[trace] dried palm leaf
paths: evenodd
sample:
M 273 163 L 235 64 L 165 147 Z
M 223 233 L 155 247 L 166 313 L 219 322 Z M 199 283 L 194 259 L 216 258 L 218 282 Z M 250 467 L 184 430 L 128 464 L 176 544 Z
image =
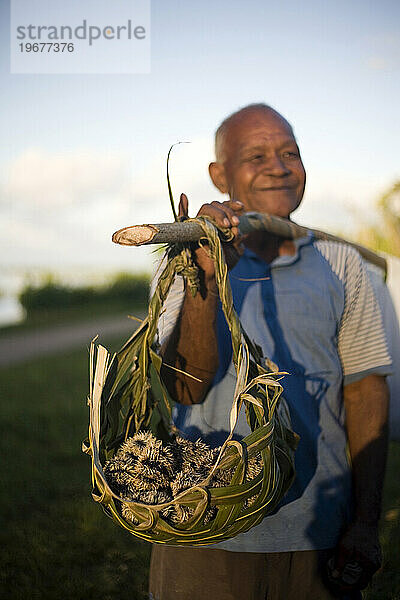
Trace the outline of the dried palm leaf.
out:
M 197 289 L 197 271 L 190 259 L 190 246 L 181 244 L 168 247 L 167 261 L 149 305 L 148 316 L 116 355 L 111 357 L 105 348 L 93 341 L 90 348 L 89 437 L 84 444 L 84 451 L 91 455 L 92 467 L 93 497 L 111 518 L 134 535 L 151 542 L 179 545 L 208 545 L 230 538 L 255 526 L 276 507 L 290 486 L 294 476 L 293 456 L 298 437 L 291 430 L 288 418 L 278 410 L 282 389 L 280 381 L 285 374 L 265 368 L 266 363 L 257 346 L 248 339 L 235 312 L 224 258 L 217 229 L 209 220 L 200 217 L 194 220 L 202 228 L 204 240 L 214 261 L 221 302 L 231 335 L 237 382 L 229 419 L 230 431 L 221 447 L 213 451 L 200 442 L 197 451 L 184 440 L 174 442 L 187 452 L 187 460 L 181 462 L 179 478 L 174 475 L 177 460 L 170 442 L 177 433 L 171 420 L 171 404 L 160 374 L 162 362 L 154 344 L 159 317 L 170 288 L 177 274 L 183 276 L 194 294 Z M 233 439 L 239 412 L 244 404 L 251 432 L 239 442 Z M 152 441 L 148 429 L 158 433 L 160 439 Z M 204 460 L 197 459 L 204 452 Z M 127 461 L 120 461 L 123 454 Z

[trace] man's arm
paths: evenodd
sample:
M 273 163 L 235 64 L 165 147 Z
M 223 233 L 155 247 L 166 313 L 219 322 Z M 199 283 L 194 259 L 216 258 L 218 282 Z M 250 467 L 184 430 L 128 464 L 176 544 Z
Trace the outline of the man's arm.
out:
M 195 404 L 203 401 L 209 389 L 218 368 L 218 356 L 216 322 L 218 291 L 213 260 L 209 256 L 206 249 L 200 248 L 195 251 L 195 259 L 199 270 L 200 290 L 193 299 L 189 290 L 185 290 L 185 297 L 178 320 L 171 334 L 161 348 L 163 360 L 161 375 L 171 397 L 183 404 Z M 239 221 L 237 217 L 243 210 L 243 204 L 234 200 L 221 203 L 215 202 L 202 206 L 198 214 L 211 217 L 219 224 L 225 227 L 230 226 L 235 239 L 239 243 L 237 226 Z M 230 243 L 229 252 L 224 251 L 229 268 L 239 256 Z M 180 198 L 179 215 L 188 215 L 188 199 L 183 193 Z M 200 381 L 187 376 L 182 371 L 189 373 Z
M 183 404 L 193 404 L 201 402 L 204 398 L 211 384 L 218 367 L 218 359 L 216 329 L 216 310 L 218 294 L 216 285 L 211 282 L 206 286 L 203 281 L 202 291 L 193 298 L 190 291 L 186 290 L 184 300 L 178 320 L 171 334 L 161 349 L 163 364 L 161 371 L 162 378 L 172 398 L 176 399 Z M 185 375 L 182 370 L 196 377 L 199 381 Z M 168 365 L 174 366 L 171 370 Z
M 358 562 L 363 569 L 360 584 L 355 586 L 360 589 L 366 586 L 373 574 L 380 567 L 380 549 L 378 535 L 378 523 L 380 516 L 383 484 L 386 464 L 388 436 L 388 407 L 389 397 L 388 388 L 384 377 L 377 375 L 369 375 L 357 382 L 344 386 L 344 400 L 348 441 L 352 465 L 353 491 L 355 507 L 354 520 L 343 534 L 337 547 L 335 567 L 338 578 L 347 562 Z

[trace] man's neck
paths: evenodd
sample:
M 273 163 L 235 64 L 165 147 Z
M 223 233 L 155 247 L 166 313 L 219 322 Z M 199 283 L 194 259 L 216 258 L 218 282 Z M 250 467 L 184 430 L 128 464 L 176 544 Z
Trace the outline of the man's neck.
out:
M 243 244 L 267 263 L 270 263 L 279 256 L 288 255 L 294 255 L 296 251 L 294 241 L 263 232 L 255 232 L 246 237 L 246 239 Z

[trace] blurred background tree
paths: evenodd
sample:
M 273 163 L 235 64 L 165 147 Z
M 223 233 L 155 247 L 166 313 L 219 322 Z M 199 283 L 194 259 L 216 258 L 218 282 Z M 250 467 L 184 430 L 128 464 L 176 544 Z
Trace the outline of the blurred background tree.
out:
M 377 202 L 378 220 L 375 224 L 362 224 L 356 234 L 356 240 L 361 244 L 378 251 L 383 251 L 396 256 L 400 256 L 400 180 L 397 180 L 382 196 Z

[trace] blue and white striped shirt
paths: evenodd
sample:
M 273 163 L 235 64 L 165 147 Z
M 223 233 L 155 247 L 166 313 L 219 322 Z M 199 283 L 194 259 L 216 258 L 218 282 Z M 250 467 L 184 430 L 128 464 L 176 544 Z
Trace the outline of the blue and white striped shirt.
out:
M 315 240 L 311 236 L 295 241 L 296 255 L 278 257 L 269 265 L 247 249 L 229 276 L 236 310 L 246 332 L 278 366 L 280 370 L 290 373 L 283 379 L 284 395 L 290 410 L 293 430 L 301 436 L 295 458 L 297 475 L 294 484 L 276 512 L 266 517 L 261 524 L 229 541 L 213 546 L 233 551 L 276 552 L 330 548 L 335 546 L 341 529 L 351 515 L 351 480 L 346 448 L 342 387 L 372 373 L 386 375 L 390 373 L 391 361 L 387 348 L 380 310 L 363 262 L 357 251 L 345 244 Z M 236 380 L 229 332 L 221 308 L 217 320 L 219 367 L 212 387 L 202 404 L 190 406 L 175 405 L 175 420 L 177 427 L 192 440 L 201 437 L 215 447 L 223 442 L 229 429 L 229 414 Z M 178 318 L 184 295 L 183 281 L 178 277 L 172 289 L 159 324 L 160 341 L 166 339 Z M 236 433 L 244 436 L 250 432 L 244 415 L 240 415 Z

